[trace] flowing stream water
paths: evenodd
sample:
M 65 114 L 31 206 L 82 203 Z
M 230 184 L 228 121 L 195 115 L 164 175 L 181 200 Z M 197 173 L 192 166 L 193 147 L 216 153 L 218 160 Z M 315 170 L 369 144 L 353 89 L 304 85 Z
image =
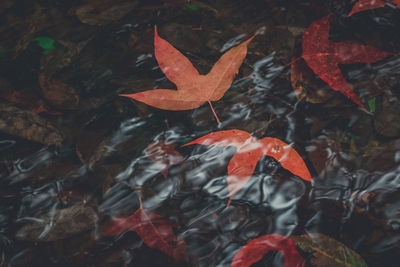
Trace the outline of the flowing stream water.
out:
M 295 250 L 309 266 L 399 266 L 400 254 L 400 26 L 400 9 L 395 3 L 347 16 L 357 1 L 343 0 L 203 0 L 117 0 L 53 0 L 1 0 L 0 8 L 0 266 L 230 266 L 237 252 L 253 239 L 274 234 L 293 240 Z M 231 86 L 220 100 L 211 102 L 221 124 L 217 122 L 207 102 L 196 109 L 180 111 L 161 110 L 132 99 L 120 96 L 159 88 L 172 89 L 177 88 L 161 70 L 154 54 L 154 31 L 155 25 L 160 36 L 181 52 L 201 74 L 207 74 L 221 56 L 256 33 L 248 47 L 247 54 Z M 361 108 L 340 92 L 336 91 L 310 68 L 302 54 L 303 35 L 309 25 L 329 15 L 329 40 L 336 43 L 351 42 L 373 46 L 392 55 L 369 63 L 339 64 L 338 69 L 366 109 Z M 239 149 L 228 142 L 223 146 L 186 144 L 209 133 L 236 129 L 247 132 L 258 140 L 267 137 L 280 139 L 296 150 L 312 176 L 311 183 L 292 173 L 301 165 L 289 169 L 279 160 L 267 155 L 259 157 L 250 179 L 233 195 L 228 186 L 228 166 Z M 113 234 L 107 233 L 115 220 L 131 216 L 141 209 L 160 218 L 145 222 L 153 229 L 143 230 L 138 221 L 126 222 L 122 230 Z M 288 266 L 287 259 L 277 248 L 257 255 L 248 255 L 247 262 L 259 256 L 252 266 Z M 184 245 L 184 258 L 167 249 Z M 248 163 L 245 159 L 237 167 L 242 167 Z

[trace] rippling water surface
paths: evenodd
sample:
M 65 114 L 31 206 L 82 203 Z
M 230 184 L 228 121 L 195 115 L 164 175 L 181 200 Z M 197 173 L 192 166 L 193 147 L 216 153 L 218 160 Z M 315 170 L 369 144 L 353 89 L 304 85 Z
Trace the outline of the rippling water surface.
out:
M 118 0 L 26 1 L 3 0 L 0 4 L 0 102 L 0 266 L 230 266 L 237 252 L 253 239 L 274 234 L 293 240 L 295 252 L 305 260 L 307 266 L 398 266 L 400 249 L 400 39 L 400 8 L 393 4 L 347 16 L 356 1 L 279 0 L 217 1 Z M 155 57 L 153 40 L 155 24 L 159 34 L 187 57 L 201 74 L 206 74 L 222 54 L 258 33 L 248 46 L 247 55 L 229 89 L 221 99 L 211 103 L 222 124 L 217 123 L 208 103 L 192 110 L 182 111 L 161 110 L 118 95 L 162 88 L 176 88 L 160 69 Z M 334 42 L 350 41 L 376 47 L 393 54 L 377 62 L 339 65 L 340 70 L 367 110 L 361 108 L 339 92 L 334 90 L 309 68 L 302 56 L 302 37 L 309 25 L 330 14 L 330 40 Z M 280 139 L 298 152 L 312 175 L 311 183 L 282 167 L 283 163 L 269 156 L 260 156 L 250 179 L 234 195 L 228 188 L 228 165 L 239 149 L 233 145 L 184 145 L 213 131 L 244 130 L 258 140 L 267 137 Z M 283 266 L 287 259 L 277 248 L 262 252 L 252 266 Z M 120 221 L 144 209 L 142 220 Z M 109 229 L 118 222 L 123 229 L 113 232 Z M 184 256 L 176 256 L 180 247 Z M 257 256 L 249 255 L 247 261 Z

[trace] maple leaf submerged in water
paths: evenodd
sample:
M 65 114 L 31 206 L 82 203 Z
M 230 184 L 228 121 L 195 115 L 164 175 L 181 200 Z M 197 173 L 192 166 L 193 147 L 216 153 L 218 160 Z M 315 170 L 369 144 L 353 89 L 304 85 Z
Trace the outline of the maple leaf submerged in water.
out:
M 329 35 L 330 27 L 329 16 L 326 16 L 321 19 L 312 23 L 303 34 L 302 47 L 302 56 L 310 68 L 324 81 L 333 89 L 340 92 L 364 109 L 366 109 L 355 93 L 352 85 L 348 83 L 339 68 L 339 64 L 372 63 L 383 59 L 392 54 L 371 46 L 364 45 L 349 41 L 335 42 L 329 40 Z
M 230 198 L 229 203 L 233 196 L 247 183 L 254 171 L 258 161 L 264 155 L 272 157 L 280 163 L 282 167 L 291 172 L 295 175 L 307 181 L 311 181 L 312 179 L 310 172 L 299 154 L 294 149 L 284 142 L 276 138 L 266 137 L 258 140 L 253 137 L 247 132 L 239 130 L 225 130 L 211 133 L 197 139 L 183 146 L 195 144 L 219 146 L 217 147 L 233 146 L 237 148 L 235 155 L 231 159 L 228 165 L 228 189 L 230 193 Z
M 186 244 L 184 240 L 175 236 L 174 229 L 177 225 L 163 218 L 159 215 L 150 211 L 140 208 L 131 215 L 123 218 L 113 218 L 109 224 L 104 228 L 103 233 L 106 236 L 115 236 L 127 231 L 135 231 L 141 239 L 148 247 L 160 250 L 177 261 L 187 261 L 188 257 L 187 255 Z
M 265 254 L 271 251 L 280 251 L 282 254 L 284 267 L 305 267 L 305 262 L 296 249 L 294 242 L 290 238 L 277 234 L 268 234 L 252 240 L 239 250 L 239 251 L 235 256 L 232 261 L 231 267 L 249 267 L 253 264 L 261 260 Z

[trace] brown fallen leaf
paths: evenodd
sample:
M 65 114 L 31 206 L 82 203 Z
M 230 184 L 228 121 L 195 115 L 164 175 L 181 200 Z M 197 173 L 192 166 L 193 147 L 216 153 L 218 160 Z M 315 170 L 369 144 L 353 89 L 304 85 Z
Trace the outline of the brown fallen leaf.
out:
M 23 90 L 22 92 L 13 90 L 13 91 L 0 95 L 0 98 L 2 98 L 11 103 L 29 110 L 36 114 L 45 113 L 53 115 L 60 115 L 61 113 L 62 112 L 55 111 L 48 108 L 46 106 L 43 100 L 39 98 L 38 97 L 38 96 L 33 94 L 32 91 L 28 90 Z
M 122 164 L 109 164 L 105 165 L 100 165 L 99 168 L 94 169 L 93 173 L 97 182 L 100 181 L 102 182 L 102 193 L 105 194 L 109 190 L 111 185 L 114 181 L 114 179 L 117 175 L 123 171 L 124 171 L 123 166 L 120 165 Z
M 46 76 L 41 74 L 39 77 L 39 82 L 41 89 L 41 91 L 45 99 L 52 105 L 58 108 L 68 110 L 73 110 L 79 108 L 79 96 L 75 89 L 65 83 Z
M 330 99 L 334 94 L 330 88 L 322 81 L 316 78 L 312 70 L 308 68 L 304 60 L 301 59 L 294 62 L 291 66 L 291 84 L 294 91 L 296 95 L 297 99 L 302 100 L 303 98 L 306 102 L 313 103 L 323 103 Z
M 99 220 L 99 217 L 92 207 L 78 203 L 68 208 L 57 210 L 53 213 L 49 213 L 38 218 L 33 222 L 27 224 L 17 231 L 15 239 L 39 242 L 49 242 L 64 239 L 87 231 L 93 228 Z
M 295 244 L 298 247 L 304 251 L 309 253 L 313 253 L 313 257 L 310 261 L 314 266 L 319 267 L 338 267 L 342 266 L 349 267 L 367 267 L 367 265 L 361 256 L 354 251 L 338 241 L 330 237 L 323 234 L 317 233 L 312 233 L 308 235 L 292 236 L 290 238 Z
M 42 147 L 41 149 L 27 155 L 17 155 L 9 160 L 12 162 L 16 162 L 14 166 L 10 166 L 8 175 L 6 180 L 10 184 L 14 184 L 25 181 L 32 185 L 40 184 L 40 186 L 47 182 L 53 182 L 55 179 L 65 177 L 69 175 L 73 176 L 78 173 L 82 172 L 81 165 L 76 163 L 74 159 L 67 159 L 64 155 L 60 155 L 53 147 Z M 27 146 L 28 149 L 33 146 Z
M 77 9 L 75 13 L 79 20 L 82 22 L 90 25 L 99 26 L 105 25 L 121 18 L 127 14 L 136 7 L 139 2 L 138 0 L 135 1 L 131 0 L 115 0 L 117 1 L 109 0 L 102 0 L 100 1 L 91 1 Z
M 400 149 L 400 141 L 398 138 L 395 140 L 386 141 L 382 142 L 382 141 L 371 140 L 365 148 L 362 157 L 357 158 L 358 164 L 357 166 L 369 172 L 387 172 L 396 168 L 399 164 L 398 159 L 398 152 Z
M 40 65 L 40 69 L 41 73 L 47 76 L 51 76 L 55 73 L 70 65 L 77 58 L 80 53 L 93 38 L 90 38 L 77 43 L 68 42 L 68 41 L 57 40 L 60 44 L 64 46 L 64 48 L 56 50 L 48 54 L 41 57 Z
M 76 134 L 76 142 L 75 140 L 76 153 L 78 157 L 83 164 L 89 164 L 90 159 L 95 156 L 95 152 L 99 145 L 101 145 L 103 141 L 104 135 L 101 131 L 83 131 L 80 133 Z
M 17 136 L 27 140 L 36 142 L 41 143 L 47 145 L 60 145 L 64 138 L 64 137 L 60 130 L 53 126 L 49 121 L 30 111 L 23 110 L 15 107 L 9 104 L 2 103 L 4 104 L 0 104 L 0 130 L 7 134 Z
M 374 125 L 376 132 L 384 136 L 392 137 L 396 137 L 400 136 L 400 126 L 399 122 L 400 116 L 400 107 L 399 102 L 400 98 L 396 92 L 387 90 L 384 94 L 382 100 L 380 107 L 377 112 L 374 121 Z
M 341 150 L 340 143 L 331 136 L 327 135 L 321 135 L 311 141 L 311 145 L 306 149 L 308 152 L 308 158 L 312 163 L 317 173 L 320 174 L 324 172 L 328 172 L 343 165 L 341 155 Z

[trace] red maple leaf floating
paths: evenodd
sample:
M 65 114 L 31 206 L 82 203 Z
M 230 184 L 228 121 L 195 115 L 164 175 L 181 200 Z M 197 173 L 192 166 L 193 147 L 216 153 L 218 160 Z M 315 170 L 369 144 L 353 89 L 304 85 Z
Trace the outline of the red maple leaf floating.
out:
M 143 241 L 148 247 L 160 250 L 177 261 L 187 261 L 187 256 L 186 245 L 183 239 L 176 237 L 173 230 L 177 226 L 173 223 L 164 219 L 159 215 L 147 210 L 140 208 L 130 216 L 125 218 L 113 218 L 110 224 L 103 230 L 103 234 L 107 236 L 113 236 L 118 235 L 126 231 L 134 231 Z
M 335 42 L 328 40 L 330 27 L 329 16 L 326 16 L 321 19 L 312 23 L 304 33 L 303 36 L 302 48 L 303 52 L 302 56 L 310 68 L 324 81 L 329 84 L 331 88 L 344 94 L 355 103 L 364 109 L 365 108 L 354 92 L 353 86 L 347 82 L 338 66 L 339 64 L 372 63 L 383 59 L 392 54 L 370 46 L 363 45 L 348 41 L 340 42 Z
M 353 8 L 349 14 L 347 15 L 350 16 L 351 16 L 356 13 L 368 10 L 379 8 L 391 3 L 395 5 L 400 8 L 400 0 L 393 0 L 390 2 L 388 2 L 380 0 L 359 0 L 353 7 Z
M 311 181 L 312 178 L 304 162 L 298 153 L 290 146 L 279 139 L 267 137 L 258 140 L 253 137 L 247 132 L 239 130 L 227 130 L 210 133 L 187 144 L 184 146 L 195 144 L 208 145 L 212 145 L 220 147 L 229 146 L 233 146 L 237 148 L 237 151 L 231 159 L 227 168 L 228 170 L 228 189 L 230 193 L 230 202 L 234 194 L 238 192 L 247 182 L 250 178 L 254 171 L 258 161 L 264 155 L 269 156 L 280 162 L 281 166 L 295 175 L 307 181 Z
M 160 141 L 156 141 L 149 144 L 146 150 L 146 154 L 152 161 L 156 163 L 156 166 L 164 177 L 167 178 L 168 174 L 168 166 L 170 165 L 182 163 L 184 159 L 179 152 L 175 150 L 176 146 L 175 144 L 167 144 L 165 141 L 161 140 Z
M 232 261 L 231 267 L 249 267 L 253 264 L 261 260 L 265 254 L 272 250 L 277 250 L 281 252 L 283 257 L 284 263 L 284 267 L 301 267 L 305 266 L 305 262 L 303 258 L 299 255 L 293 242 L 291 239 L 281 235 L 275 234 L 268 234 L 252 240 L 243 247 L 235 256 Z
M 211 105 L 211 101 L 217 101 L 222 98 L 226 91 L 230 88 L 231 84 L 241 65 L 247 53 L 247 46 L 254 37 L 252 37 L 240 45 L 233 48 L 220 57 L 207 75 L 200 75 L 196 69 L 189 60 L 169 43 L 158 35 L 156 27 L 155 29 L 154 44 L 155 56 L 161 69 L 169 80 L 176 84 L 178 90 L 170 89 L 156 89 L 133 94 L 128 94 L 122 95 L 142 102 L 154 107 L 161 109 L 177 111 L 195 109 L 207 102 Z M 214 111 L 213 111 L 218 123 L 220 123 Z

